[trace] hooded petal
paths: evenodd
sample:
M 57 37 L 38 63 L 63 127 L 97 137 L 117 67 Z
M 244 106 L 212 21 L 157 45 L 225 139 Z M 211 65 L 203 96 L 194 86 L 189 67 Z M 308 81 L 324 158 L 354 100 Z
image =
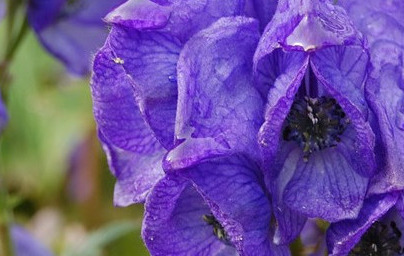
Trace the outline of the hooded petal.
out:
M 359 241 L 362 236 L 373 223 L 380 218 L 392 207 L 393 207 L 397 200 L 397 194 L 387 194 L 383 195 L 379 195 L 371 197 L 365 201 L 364 205 L 357 219 L 349 220 L 344 220 L 331 224 L 327 232 L 327 242 L 330 255 L 347 255 L 351 250 Z
M 41 42 L 46 49 L 63 63 L 71 73 L 81 76 L 86 75 L 89 71 L 92 54 L 101 46 L 105 39 L 107 34 L 107 30 L 101 19 L 112 9 L 125 0 L 101 0 L 97 1 L 83 0 L 73 2 L 65 0 L 34 0 L 29 2 L 28 15 L 29 20 Z
M 160 145 L 144 122 L 137 107 L 132 87 L 133 81 L 126 74 L 121 64 L 116 62 L 116 57 L 106 45 L 97 55 L 94 62 L 94 71 L 91 84 L 94 114 L 99 130 L 99 135 L 109 160 L 110 167 L 114 175 L 118 180 L 115 192 L 115 204 L 123 206 L 144 200 L 146 194 L 152 186 L 162 174 L 161 165 L 162 156 L 165 151 Z
M 152 255 L 220 255 L 225 256 L 237 255 L 236 250 L 229 245 L 219 240 L 213 233 L 213 227 L 203 220 L 203 215 L 211 215 L 211 211 L 201 196 L 190 183 L 186 179 L 171 175 L 165 177 L 158 182 L 147 199 L 145 207 L 145 215 L 143 223 L 142 235 L 147 247 Z
M 174 124 L 177 99 L 176 66 L 181 46 L 177 39 L 165 33 L 150 31 L 146 31 L 142 32 L 134 29 L 118 26 L 114 26 L 108 38 L 107 43 L 111 48 L 114 54 L 119 60 L 123 68 L 123 72 L 130 76 L 133 83 L 134 90 L 130 89 L 135 94 L 141 113 L 161 143 L 167 148 L 171 148 L 174 140 Z
M 176 141 L 181 144 L 168 154 L 166 164 L 167 168 L 180 168 L 207 157 L 225 154 L 229 152 L 243 152 L 257 158 L 259 154 L 256 150 L 256 134 L 262 121 L 263 101 L 256 89 L 252 85 L 252 56 L 259 37 L 258 26 L 255 20 L 242 17 L 231 17 L 221 19 L 210 27 L 194 36 L 186 45 L 181 54 L 178 66 L 179 97 L 176 124 Z
M 50 256 L 54 255 L 50 252 L 50 250 L 46 248 L 41 244 L 30 234 L 26 230 L 19 226 L 15 225 L 13 225 L 11 229 L 11 237 L 13 244 L 16 256 Z
M 216 0 L 195 0 L 191 1 L 185 0 L 174 0 L 154 1 L 152 2 L 144 0 L 130 0 L 121 7 L 117 9 L 106 17 L 109 22 L 139 29 L 158 29 L 162 32 L 166 32 L 177 38 L 184 44 L 192 35 L 205 28 L 221 17 L 233 16 L 242 14 L 244 4 L 244 0 L 230 0 L 226 1 Z
M 239 155 L 232 155 L 230 156 L 217 158 L 204 161 L 195 166 L 181 172 L 181 174 L 189 178 L 195 184 L 196 188 L 203 196 L 211 207 L 213 213 L 222 223 L 235 247 L 240 251 L 241 255 L 290 255 L 287 246 L 275 246 L 272 241 L 271 212 L 270 203 L 263 189 L 263 180 L 258 166 L 246 158 Z
M 277 9 L 273 18 L 266 28 L 262 36 L 254 58 L 256 64 L 265 56 L 272 52 L 275 48 L 282 47 L 289 50 L 296 49 L 307 51 L 333 45 L 360 45 L 363 43 L 360 35 L 347 15 L 343 8 L 332 4 L 324 0 L 279 0 Z
M 173 147 L 175 115 L 177 99 L 177 62 L 179 53 L 184 44 L 193 34 L 206 27 L 222 16 L 231 16 L 240 13 L 243 0 L 233 0 L 224 2 L 215 0 L 195 0 L 190 2 L 182 0 L 174 1 L 158 1 L 152 2 L 144 1 L 129 1 L 113 11 L 105 19 L 115 25 L 108 39 L 116 55 L 122 60 L 126 71 L 135 82 L 135 89 L 142 113 L 159 140 L 168 150 Z

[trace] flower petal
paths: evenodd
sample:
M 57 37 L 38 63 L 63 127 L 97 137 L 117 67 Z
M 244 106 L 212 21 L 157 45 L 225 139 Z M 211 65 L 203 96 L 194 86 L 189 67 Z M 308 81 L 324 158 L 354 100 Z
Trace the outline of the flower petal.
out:
M 181 172 L 181 174 L 190 179 L 209 204 L 215 216 L 218 216 L 218 220 L 222 222 L 231 240 L 242 255 L 290 255 L 287 246 L 275 246 L 272 242 L 272 231 L 270 226 L 271 218 L 271 212 L 270 203 L 263 189 L 262 179 L 259 167 L 244 157 L 237 155 L 217 158 L 204 161 L 195 166 Z
M 229 255 L 236 255 L 235 249 L 224 243 L 214 236 L 213 227 L 207 224 L 203 219 L 203 215 L 210 215 L 211 211 L 202 198 L 191 184 L 186 179 L 175 176 L 166 176 L 156 184 L 146 201 L 142 235 L 147 247 L 152 255 Z
M 210 27 L 194 36 L 186 45 L 180 56 L 178 68 L 179 97 L 176 124 L 176 136 L 177 142 L 182 143 L 168 154 L 165 167 L 169 169 L 182 168 L 207 157 L 226 154 L 230 152 L 243 152 L 257 158 L 256 135 L 262 122 L 263 100 L 252 84 L 253 80 L 251 70 L 253 53 L 259 36 L 257 22 L 252 19 L 241 17 L 232 17 L 221 19 Z
M 368 56 L 365 50 L 360 47 L 348 46 L 338 46 L 322 49 L 317 51 L 312 54 L 311 62 L 314 73 L 328 94 L 335 99 L 342 108 L 349 119 L 356 132 L 356 138 L 353 142 L 355 146 L 350 154 L 356 154 L 357 161 L 352 162 L 357 172 L 361 174 L 369 177 L 373 175 L 375 170 L 375 156 L 373 151 L 374 147 L 375 136 L 367 120 L 368 111 L 364 96 L 364 82 L 367 75 L 368 60 Z
M 394 205 L 397 200 L 397 194 L 387 194 L 383 195 L 379 195 L 371 197 L 365 201 L 364 205 L 357 219 L 349 220 L 344 220 L 331 224 L 327 232 L 327 243 L 330 255 L 347 255 L 350 251 L 359 241 L 361 237 L 372 224 L 386 213 Z
M 184 44 L 192 35 L 205 28 L 221 17 L 233 16 L 242 14 L 244 1 L 240 0 L 230 0 L 226 1 L 214 0 L 196 0 L 190 1 L 186 0 L 164 1 L 153 1 L 154 3 L 147 1 L 130 0 L 126 3 L 109 14 L 106 18 L 106 20 L 113 23 L 140 29 L 158 29 L 162 32 L 167 32 L 178 39 Z
M 352 157 L 353 147 L 352 138 L 347 138 L 344 136 L 340 144 L 334 148 L 328 148 L 311 154 L 308 162 L 304 162 L 303 157 L 303 153 L 300 149 L 300 156 L 293 155 L 289 155 L 284 162 L 284 167 L 280 172 L 280 176 L 287 175 L 289 168 L 295 169 L 295 173 L 285 188 L 283 195 L 284 201 L 289 207 L 310 217 L 318 217 L 332 222 L 348 218 L 355 218 L 358 214 L 363 202 L 367 189 L 368 179 L 358 174 L 353 168 L 352 162 L 358 160 Z
M 92 54 L 101 46 L 105 39 L 107 34 L 107 30 L 101 19 L 110 10 L 124 1 L 122 0 L 77 1 L 77 3 L 69 3 L 65 0 L 49 0 L 45 1 L 39 0 L 30 1 L 28 12 L 28 17 L 40 41 L 47 50 L 56 57 L 63 62 L 63 63 L 72 74 L 83 76 L 89 73 Z
M 247 14 L 252 17 L 254 17 L 258 19 L 260 23 L 260 31 L 263 31 L 272 18 L 276 10 L 277 5 L 277 1 L 275 0 L 247 0 L 246 2 L 247 10 Z
M 149 0 L 129 0 L 121 5 L 117 8 L 109 13 L 105 18 L 106 22 L 131 28 L 135 28 L 140 30 L 147 29 L 157 29 L 162 28 L 167 25 L 170 15 L 170 9 L 168 8 L 152 2 Z
M 158 139 L 163 146 L 167 148 L 171 148 L 174 140 L 174 127 L 177 98 L 176 66 L 181 46 L 178 40 L 168 34 L 154 31 L 148 31 L 142 32 L 135 29 L 117 26 L 114 26 L 107 41 L 117 59 L 122 65 L 124 72 L 131 77 L 137 102 L 144 118 L 152 129 Z
M 402 146 L 404 142 L 404 64 L 404 23 L 403 21 L 404 5 L 402 1 L 388 1 L 373 0 L 365 2 L 357 1 L 341 2 L 342 5 L 347 8 L 348 12 L 358 27 L 368 38 L 370 45 L 370 51 L 373 69 L 366 85 L 367 99 L 375 117 L 375 124 L 373 128 L 378 136 L 376 148 L 379 171 L 372 181 L 369 191 L 370 194 L 383 193 L 390 191 L 401 190 L 404 188 L 404 176 L 402 170 L 404 167 L 404 150 Z
M 112 172 L 118 180 L 115 197 L 115 203 L 120 206 L 124 206 L 135 202 L 139 202 L 143 200 L 147 192 L 162 174 L 161 166 L 161 160 L 165 151 L 160 145 L 144 122 L 141 116 L 135 101 L 132 85 L 133 81 L 126 74 L 121 64 L 115 62 L 116 58 L 106 45 L 97 55 L 94 62 L 94 71 L 91 84 L 94 114 L 99 130 L 99 136 L 104 146 Z
M 288 50 L 311 50 L 333 45 L 363 45 L 362 39 L 344 10 L 345 9 L 322 0 L 279 0 L 277 9 L 273 18 L 266 28 L 262 36 L 255 55 L 254 59 L 256 63 L 275 49 L 281 47 Z
M 261 60 L 262 66 L 258 71 L 259 73 L 258 77 L 259 81 L 268 87 L 267 92 L 271 87 L 271 91 L 268 95 L 265 114 L 265 122 L 260 128 L 258 136 L 264 162 L 264 168 L 268 172 L 274 168 L 268 168 L 272 165 L 280 146 L 280 141 L 283 125 L 293 103 L 297 91 L 300 85 L 307 68 L 309 59 L 305 53 L 297 52 L 283 52 L 280 48 Z M 269 173 L 270 176 L 276 177 L 278 175 Z M 271 72 L 266 71 L 271 69 Z

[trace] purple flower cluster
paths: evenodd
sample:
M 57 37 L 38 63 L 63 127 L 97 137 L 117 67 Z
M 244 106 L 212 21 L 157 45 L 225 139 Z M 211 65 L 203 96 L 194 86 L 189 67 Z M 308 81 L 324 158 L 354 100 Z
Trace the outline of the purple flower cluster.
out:
M 91 86 L 94 112 L 100 139 L 107 155 L 110 168 L 116 179 L 114 205 L 121 206 L 145 202 L 145 213 L 142 235 L 151 255 L 290 255 L 289 246 L 300 234 L 307 220 L 321 219 L 331 223 L 326 235 L 329 255 L 398 255 L 403 252 L 404 210 L 401 192 L 404 188 L 404 4 L 397 0 L 340 0 L 337 4 L 327 0 L 224 0 L 129 0 L 108 14 L 104 19 L 112 27 L 104 45 L 95 56 Z

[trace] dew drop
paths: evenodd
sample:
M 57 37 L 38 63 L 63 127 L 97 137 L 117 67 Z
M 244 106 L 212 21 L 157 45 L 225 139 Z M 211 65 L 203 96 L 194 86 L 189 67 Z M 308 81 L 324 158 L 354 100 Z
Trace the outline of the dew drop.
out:
M 168 78 L 169 81 L 172 82 L 176 82 L 177 80 L 177 79 L 176 75 L 169 75 Z
M 153 241 L 155 239 L 153 238 L 155 237 L 151 236 L 150 235 L 149 240 Z

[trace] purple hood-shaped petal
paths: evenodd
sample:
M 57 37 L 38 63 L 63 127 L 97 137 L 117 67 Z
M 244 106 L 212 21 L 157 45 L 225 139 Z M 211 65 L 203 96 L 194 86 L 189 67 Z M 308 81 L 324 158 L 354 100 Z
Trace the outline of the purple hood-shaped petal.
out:
M 404 189 L 404 149 L 403 145 L 404 141 L 404 3 L 401 1 L 390 1 L 372 0 L 370 1 L 341 1 L 341 4 L 345 7 L 359 29 L 368 39 L 370 47 L 370 52 L 373 69 L 366 87 L 367 91 L 367 98 L 375 116 L 375 123 L 374 128 L 377 135 L 377 151 L 379 171 L 372 182 L 369 193 L 384 193 L 389 191 L 400 190 Z
M 153 1 L 129 1 L 116 9 L 105 18 L 112 24 L 112 28 L 103 48 L 97 54 L 94 61 L 93 76 L 91 85 L 94 104 L 94 114 L 100 133 L 100 137 L 108 157 L 110 167 L 113 173 L 118 179 L 115 191 L 115 204 L 122 206 L 143 200 L 151 187 L 158 181 L 162 174 L 162 167 L 161 162 L 163 154 L 174 146 L 174 127 L 177 104 L 177 62 L 179 54 L 186 40 L 194 33 L 203 28 L 222 16 L 229 16 L 240 13 L 243 1 L 227 1 L 225 5 L 220 1 L 215 0 L 203 1 Z
M 243 255 L 289 255 L 288 248 L 275 246 L 272 241 L 271 212 L 270 203 L 264 189 L 263 179 L 260 168 L 256 134 L 262 122 L 263 101 L 258 90 L 253 86 L 252 67 L 252 57 L 259 38 L 259 29 L 257 20 L 243 17 L 230 17 L 221 19 L 208 28 L 195 35 L 185 46 L 180 56 L 178 67 L 179 101 L 177 115 L 176 137 L 179 145 L 168 153 L 165 160 L 165 166 L 168 173 L 175 172 L 191 180 L 197 190 L 205 200 L 216 219 L 221 223 L 233 246 Z
M 137 1 L 133 0 L 127 2 L 109 14 L 105 19 L 114 26 L 108 38 L 109 44 L 115 55 L 122 60 L 122 64 L 127 74 L 133 78 L 136 96 L 142 115 L 155 134 L 157 138 L 165 148 L 169 149 L 173 148 L 175 116 L 177 99 L 177 73 L 176 69 L 179 54 L 184 44 L 193 34 L 206 27 L 221 17 L 241 14 L 243 0 L 220 1 L 216 0 L 170 1 L 160 1 L 152 2 L 147 0 Z
M 299 223 L 303 223 L 303 216 L 318 217 L 331 221 L 356 217 L 362 205 L 367 188 L 368 179 L 374 173 L 374 135 L 367 120 L 368 111 L 364 98 L 364 83 L 367 75 L 368 55 L 363 40 L 342 8 L 321 0 L 311 1 L 279 0 L 277 11 L 265 30 L 254 57 L 254 65 L 262 95 L 268 95 L 265 117 L 265 121 L 259 132 L 259 139 L 264 161 L 264 166 L 268 189 L 274 193 L 274 208 L 283 210 L 274 212 L 280 223 L 284 223 L 285 211 L 299 212 L 303 215 Z M 279 242 L 289 241 L 290 235 L 286 227 L 279 226 Z M 317 124 L 328 131 L 305 130 Z M 261 85 L 267 86 L 263 91 Z
M 396 193 L 391 194 L 375 195 L 366 200 L 357 219 L 340 221 L 332 224 L 327 231 L 327 242 L 330 255 L 337 256 L 347 255 L 350 251 L 353 255 L 372 255 L 377 252 L 375 255 L 400 255 L 401 249 L 404 245 L 404 241 L 400 233 L 404 231 L 404 224 L 402 206 L 402 194 Z
M 100 0 L 96 1 L 88 0 L 79 0 L 75 1 L 61 0 L 34 0 L 29 1 L 28 14 L 29 21 L 41 42 L 46 49 L 63 63 L 72 74 L 82 76 L 88 74 L 91 64 L 91 58 L 97 49 L 101 46 L 107 35 L 107 29 L 102 19 L 105 15 L 115 7 L 124 2 L 126 0 Z
M 182 52 L 178 64 L 178 74 L 179 96 L 176 120 L 176 140 L 180 144 L 167 155 L 165 165 L 167 169 L 177 169 L 189 165 L 202 159 L 226 154 L 233 152 L 243 152 L 254 158 L 258 158 L 256 139 L 256 134 L 262 122 L 263 101 L 258 92 L 252 85 L 252 57 L 259 38 L 258 25 L 255 20 L 241 17 L 231 17 L 220 20 L 207 29 L 202 31 L 196 35 L 187 43 Z
M 11 228 L 11 236 L 13 243 L 14 248 L 15 256 L 52 256 L 53 254 L 46 248 L 42 245 L 35 239 L 26 230 L 19 226 L 15 225 Z

